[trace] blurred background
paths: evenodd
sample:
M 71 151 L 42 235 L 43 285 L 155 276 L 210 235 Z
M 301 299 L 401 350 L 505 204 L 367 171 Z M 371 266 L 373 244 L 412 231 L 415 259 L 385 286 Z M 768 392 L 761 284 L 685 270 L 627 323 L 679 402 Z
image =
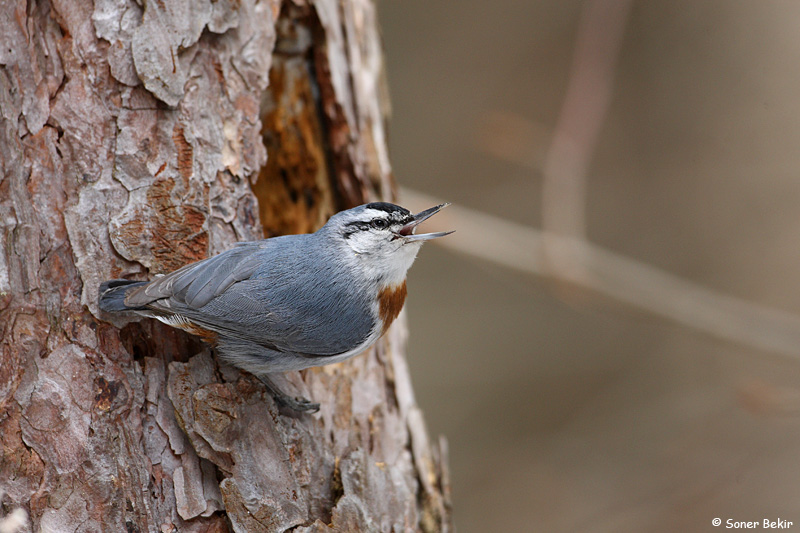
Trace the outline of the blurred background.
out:
M 401 185 L 528 228 L 592 242 L 588 255 L 553 256 L 550 266 L 508 268 L 489 246 L 493 240 L 514 249 L 506 234 L 490 224 L 470 236 L 451 218 L 461 241 L 489 251 L 483 259 L 429 243 L 409 278 L 410 363 L 416 392 L 432 434 L 448 437 L 456 523 L 459 531 L 715 531 L 711 520 L 788 520 L 800 527 L 800 139 L 800 3 L 793 1 L 657 1 L 379 0 L 393 113 L 390 139 L 394 171 Z M 607 268 L 611 277 L 586 275 L 586 268 Z

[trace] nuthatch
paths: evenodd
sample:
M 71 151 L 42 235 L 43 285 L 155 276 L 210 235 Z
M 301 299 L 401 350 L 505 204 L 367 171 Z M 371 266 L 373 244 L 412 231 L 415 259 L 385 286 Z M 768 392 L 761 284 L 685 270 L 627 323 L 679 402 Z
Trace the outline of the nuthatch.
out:
M 424 242 L 453 232 L 415 234 L 416 227 L 448 204 L 442 204 L 413 215 L 407 210 L 391 203 L 377 202 L 362 205 L 336 214 L 314 234 L 292 235 L 242 243 L 216 256 L 190 264 L 150 282 L 113 280 L 102 283 L 99 289 L 99 308 L 108 313 L 129 312 L 153 318 L 196 335 L 213 346 L 224 360 L 259 377 L 265 384 L 277 402 L 299 411 L 317 410 L 320 406 L 302 397 L 293 398 L 281 392 L 268 377 L 270 373 L 296 370 L 340 362 L 365 350 L 379 339 L 402 309 L 406 296 L 406 274 Z

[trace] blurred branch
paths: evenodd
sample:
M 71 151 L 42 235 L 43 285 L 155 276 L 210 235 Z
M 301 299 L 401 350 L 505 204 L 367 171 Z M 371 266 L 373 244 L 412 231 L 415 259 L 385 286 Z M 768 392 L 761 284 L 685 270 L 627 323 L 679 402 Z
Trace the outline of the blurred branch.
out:
M 543 187 L 542 226 L 546 231 L 566 236 L 581 237 L 585 236 L 585 194 L 587 173 L 602 124 L 610 103 L 618 55 L 632 0 L 588 0 L 583 8 L 578 27 L 575 48 L 565 98 L 553 134 L 552 142 L 545 158 Z
M 587 174 L 603 122 L 611 100 L 617 61 L 632 0 L 587 0 L 580 17 L 575 47 L 566 93 L 544 162 L 542 190 L 542 228 L 546 231 L 545 250 L 547 259 L 562 269 L 576 269 L 582 264 L 559 254 L 564 250 L 556 241 L 551 248 L 549 234 L 582 239 L 586 236 L 585 206 Z M 580 249 L 572 249 L 571 253 L 580 253 Z
M 625 257 L 582 240 L 549 233 L 494 217 L 469 208 L 453 205 L 436 216 L 436 224 L 457 231 L 452 235 L 434 242 L 448 249 L 526 273 L 568 282 L 708 334 L 754 348 L 792 357 L 800 357 L 800 316 L 721 293 L 656 268 Z M 444 201 L 403 188 L 400 195 L 409 207 L 428 207 Z M 578 268 L 562 268 L 545 259 L 545 240 L 549 251 L 555 247 L 559 256 Z

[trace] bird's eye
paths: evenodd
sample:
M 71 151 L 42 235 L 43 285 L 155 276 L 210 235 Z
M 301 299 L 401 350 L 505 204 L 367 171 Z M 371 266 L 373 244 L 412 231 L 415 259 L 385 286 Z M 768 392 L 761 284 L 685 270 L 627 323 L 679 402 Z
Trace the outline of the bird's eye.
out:
M 371 221 L 371 226 L 375 229 L 386 229 L 388 226 L 388 222 L 384 219 L 380 218 L 376 218 Z

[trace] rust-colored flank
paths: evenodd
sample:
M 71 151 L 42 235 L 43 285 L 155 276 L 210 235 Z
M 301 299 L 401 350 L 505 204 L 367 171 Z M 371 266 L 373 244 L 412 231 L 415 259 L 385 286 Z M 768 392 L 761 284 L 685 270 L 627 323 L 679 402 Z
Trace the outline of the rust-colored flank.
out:
M 379 315 L 383 324 L 383 332 L 385 333 L 391 324 L 397 317 L 402 309 L 407 293 L 406 281 L 403 281 L 402 284 L 385 288 L 380 291 L 378 296 L 379 302 Z
M 206 343 L 212 346 L 216 344 L 218 336 L 216 332 L 206 329 L 191 323 L 184 323 L 176 326 L 193 335 L 198 337 Z

